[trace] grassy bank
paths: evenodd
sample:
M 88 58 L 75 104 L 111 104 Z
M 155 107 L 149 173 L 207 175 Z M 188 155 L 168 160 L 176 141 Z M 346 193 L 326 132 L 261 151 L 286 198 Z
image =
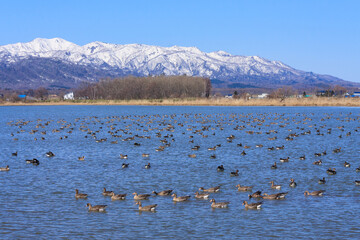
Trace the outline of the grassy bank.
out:
M 290 98 L 283 101 L 279 99 L 252 99 L 248 100 L 240 99 L 233 99 L 219 98 L 207 99 L 203 98 L 197 99 L 193 98 L 187 99 L 167 99 L 145 100 L 84 100 L 62 101 L 52 101 L 30 102 L 18 102 L 14 103 L 8 102 L 0 102 L 0 106 L 9 106 L 52 105 L 138 105 L 161 106 L 345 106 L 360 107 L 360 98 L 323 98 L 304 98 L 300 99 L 294 98 Z

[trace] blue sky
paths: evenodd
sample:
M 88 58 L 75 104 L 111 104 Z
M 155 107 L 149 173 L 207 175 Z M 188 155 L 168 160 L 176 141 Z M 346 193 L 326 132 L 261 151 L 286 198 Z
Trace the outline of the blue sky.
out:
M 132 1 L 58 0 L 22 0 L 0 0 L 0 45 L 30 41 L 37 37 L 46 38 L 59 37 L 80 45 L 95 41 L 100 41 L 119 44 L 139 43 L 162 46 L 194 46 L 205 52 L 223 50 L 235 55 L 256 55 L 272 60 L 279 60 L 295 68 L 322 74 L 329 74 L 346 80 L 360 82 L 360 0 L 249 0 L 227 1 L 196 0 Z

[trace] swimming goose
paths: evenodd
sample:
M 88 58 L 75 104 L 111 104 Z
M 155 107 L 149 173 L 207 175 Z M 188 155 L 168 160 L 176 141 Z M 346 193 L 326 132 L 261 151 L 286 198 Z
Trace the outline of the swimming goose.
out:
M 18 154 L 17 150 L 16 152 L 12 153 L 12 156 L 17 156 Z
M 213 187 L 211 188 L 205 189 L 202 187 L 199 188 L 199 190 L 201 190 L 205 192 L 209 192 L 214 193 L 220 191 L 220 186 L 215 186 L 217 187 Z
M 345 167 L 349 168 L 350 167 L 350 163 L 349 163 L 345 161 L 344 166 Z
M 144 153 L 143 152 L 142 157 L 149 157 L 151 155 L 149 154 Z
M 281 185 L 276 185 L 275 186 L 274 181 L 272 181 L 268 183 L 271 183 L 271 188 L 274 189 L 280 190 L 281 189 Z
M 318 191 L 312 191 L 314 192 L 305 191 L 304 194 L 306 196 L 322 196 L 325 191 L 326 190 L 320 190 Z
M 127 159 L 129 157 L 126 155 L 120 154 L 120 158 L 123 159 Z
M 151 167 L 150 163 L 149 163 L 145 165 L 145 169 L 150 169 Z
M 239 176 L 239 170 L 234 171 L 236 172 L 232 172 L 231 171 L 230 176 Z
M 85 156 L 80 156 L 82 157 L 78 157 L 78 160 L 83 161 L 85 158 Z
M 250 203 L 250 205 L 247 201 L 243 201 L 243 204 L 241 205 L 245 205 L 245 209 L 259 209 L 261 208 L 262 202 Z
M 52 152 L 50 151 L 46 153 L 46 156 L 49 157 L 53 157 L 56 155 Z
M 152 193 L 156 194 L 154 195 L 163 196 L 167 196 L 171 195 L 171 194 L 173 190 L 164 190 L 159 192 L 153 191 Z
M 240 184 L 236 185 L 236 186 L 239 192 L 240 191 L 251 191 L 253 187 L 251 186 L 242 186 Z
M 139 210 L 142 211 L 155 211 L 157 206 L 157 204 L 150 205 L 144 206 L 143 207 L 141 202 L 136 202 L 137 205 L 139 205 Z
M 217 171 L 221 172 L 225 170 L 223 166 L 224 165 L 221 165 L 217 167 Z
M 356 167 L 356 172 L 360 172 L 360 167 L 358 167 L 357 169 Z
M 262 198 L 261 193 L 261 191 L 258 191 L 254 193 L 248 195 L 249 199 L 254 198 Z
M 315 165 L 321 165 L 322 164 L 322 160 L 319 160 L 312 163 Z
M 171 195 L 173 197 L 173 201 L 177 202 L 181 202 L 186 201 L 192 196 L 181 196 L 177 197 L 177 196 L 175 193 Z
M 9 171 L 10 169 L 8 164 L 6 167 L 0 167 L 0 171 Z
M 35 158 L 31 159 L 27 159 L 26 162 L 26 163 L 30 164 L 31 163 L 34 165 L 39 165 L 40 164 L 39 160 L 38 160 Z
M 355 180 L 355 184 L 358 185 L 360 185 L 360 180 Z
M 79 193 L 79 190 L 77 189 L 75 189 L 75 198 L 78 199 L 86 199 L 88 195 L 83 193 Z
M 211 194 L 205 193 L 199 194 L 197 191 L 195 194 L 195 198 L 200 199 L 208 199 L 210 195 Z
M 212 159 L 216 159 L 216 154 L 214 154 L 209 157 Z
M 128 168 L 129 164 L 130 163 L 123 163 L 122 166 L 122 168 Z
M 335 175 L 337 173 L 335 168 L 331 169 L 330 167 L 326 172 L 330 175 Z
M 272 194 L 269 195 L 265 193 L 263 194 L 262 198 L 264 199 L 275 200 L 284 199 L 285 197 L 288 193 L 286 192 L 282 193 Z
M 306 159 L 305 155 L 302 156 L 298 159 L 302 160 L 305 160 Z
M 321 184 L 325 184 L 326 182 L 325 177 L 322 178 L 324 179 L 319 179 L 318 183 Z
M 280 162 L 289 162 L 289 157 L 285 158 L 280 158 Z
M 111 200 L 125 200 L 127 194 L 115 194 L 113 191 L 111 195 Z
M 289 186 L 294 188 L 295 187 L 297 186 L 297 183 L 295 182 L 293 178 L 291 178 L 290 181 Z
M 132 194 L 134 195 L 134 199 L 137 200 L 148 200 L 148 198 L 152 195 L 148 194 L 138 194 L 135 192 Z
M 333 150 L 333 153 L 339 153 L 341 151 L 341 147 L 339 148 L 337 148 Z
M 192 158 L 196 158 L 196 154 L 189 154 L 188 157 Z
M 271 169 L 277 169 L 277 166 L 275 161 L 274 163 L 271 167 Z
M 210 200 L 211 204 L 211 207 L 214 208 L 227 208 L 230 203 L 231 202 L 220 202 L 216 203 L 215 200 L 216 199 L 212 199 Z
M 108 206 L 106 205 L 97 205 L 93 206 L 89 203 L 87 203 L 86 207 L 90 208 L 89 209 L 89 211 L 93 211 L 104 212 L 106 207 Z
M 105 187 L 103 189 L 102 195 L 105 196 L 112 196 L 113 191 L 107 191 Z

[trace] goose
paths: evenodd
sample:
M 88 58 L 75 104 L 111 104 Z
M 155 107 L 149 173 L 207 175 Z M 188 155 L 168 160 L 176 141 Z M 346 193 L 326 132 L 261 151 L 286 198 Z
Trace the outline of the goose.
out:
M 173 193 L 175 194 L 170 195 L 173 197 L 173 201 L 177 202 L 181 202 L 186 201 L 192 196 L 181 196 L 177 197 L 177 194 Z
M 265 199 L 275 200 L 284 199 L 285 197 L 288 193 L 286 192 L 282 193 L 273 194 L 269 195 L 265 193 L 263 194 L 262 198 Z
M 196 158 L 196 154 L 189 154 L 188 157 L 192 158 Z
M 211 188 L 205 189 L 202 187 L 199 188 L 199 190 L 201 190 L 205 192 L 215 193 L 216 192 L 220 191 L 220 186 L 215 186 L 217 187 L 213 187 Z
M 356 172 L 360 172 L 360 167 L 358 167 L 357 169 L 356 167 Z
M 246 155 L 246 153 L 247 152 L 243 151 L 242 150 L 241 155 Z
M 315 165 L 321 165 L 322 164 L 322 160 L 319 160 L 312 163 Z
M 129 164 L 130 163 L 123 163 L 122 166 L 122 168 L 128 168 Z
M 227 208 L 230 203 L 231 202 L 220 202 L 216 203 L 215 199 L 211 199 L 210 201 L 211 203 L 211 207 L 214 208 Z
M 214 154 L 209 157 L 212 159 L 216 159 L 216 154 Z
M 205 193 L 200 194 L 197 192 L 195 192 L 195 198 L 200 199 L 208 199 L 210 195 L 211 194 Z
M 151 167 L 150 163 L 149 163 L 145 165 L 145 169 L 150 169 Z
M 280 190 L 281 189 L 281 185 L 276 185 L 275 186 L 274 181 L 272 181 L 268 183 L 271 183 L 271 188 L 274 189 Z
M 120 158 L 123 159 L 127 159 L 129 157 L 126 155 L 120 154 Z
M 158 192 L 155 191 L 151 192 L 158 196 L 167 196 L 171 195 L 171 194 L 173 190 L 165 190 Z
M 339 153 L 341 151 L 341 147 L 339 148 L 337 148 L 333 150 L 333 153 Z
M 12 152 L 12 156 L 17 156 L 18 155 L 18 151 L 17 151 L 13 153 Z
M 358 185 L 360 185 L 360 180 L 355 180 L 355 184 Z
M 125 200 L 127 194 L 115 194 L 113 191 L 111 195 L 111 200 Z
M 350 163 L 349 163 L 345 161 L 344 166 L 345 167 L 349 168 L 350 167 Z
M 302 156 L 298 159 L 302 160 L 305 160 L 306 159 L 305 155 Z
M 30 164 L 31 163 L 34 165 L 39 165 L 40 164 L 39 160 L 38 160 L 35 158 L 31 159 L 27 159 L 26 162 L 26 163 Z
M 271 167 L 271 169 L 277 169 L 277 166 L 275 161 L 274 163 Z
M 280 158 L 280 162 L 289 162 L 289 157 L 285 158 Z
M 240 184 L 236 185 L 236 186 L 239 192 L 240 191 L 251 191 L 253 187 L 251 186 L 242 186 Z
M 89 211 L 93 211 L 104 212 L 107 206 L 108 205 L 97 205 L 93 206 L 89 203 L 87 203 L 86 207 L 90 208 L 89 209 Z
M 85 160 L 85 156 L 80 156 L 82 157 L 78 157 L 78 160 L 83 161 Z
M 224 165 L 221 165 L 217 167 L 217 171 L 219 172 L 223 172 L 225 170 L 223 166 Z
M 319 179 L 318 183 L 321 184 L 325 184 L 326 182 L 325 177 L 322 178 L 324 179 Z
M 135 192 L 132 194 L 134 195 L 134 199 L 137 200 L 148 200 L 148 198 L 152 195 L 148 194 L 138 194 Z
M 284 145 L 280 146 L 275 147 L 277 148 L 275 149 L 280 150 L 284 149 Z
M 294 188 L 295 187 L 297 186 L 297 183 L 295 182 L 293 178 L 291 178 L 290 181 L 289 186 Z
M 305 191 L 304 194 L 306 196 L 322 196 L 325 191 L 326 190 L 320 190 L 318 191 L 312 191 L 314 192 Z
M 150 205 L 144 206 L 143 207 L 141 202 L 136 202 L 137 205 L 139 205 L 139 211 L 155 211 L 157 206 L 157 204 Z
M 149 157 L 151 155 L 149 154 L 144 153 L 143 152 L 142 157 Z
M 258 144 L 257 146 L 256 144 L 256 148 L 260 148 L 264 146 L 262 144 Z
M 112 196 L 113 191 L 107 191 L 105 187 L 103 189 L 102 195 L 105 196 Z
M 255 191 L 257 192 L 248 195 L 249 199 L 254 198 L 262 198 L 261 193 L 261 191 Z
M 331 169 L 330 167 L 326 172 L 330 175 L 335 175 L 337 173 L 335 168 Z
M 243 204 L 241 205 L 245 205 L 245 209 L 260 209 L 262 205 L 262 202 L 252 203 L 249 204 L 247 201 L 243 201 Z
M 8 164 L 6 167 L 0 167 L 0 171 L 9 171 L 10 169 Z
M 230 176 L 239 176 L 239 170 L 234 171 L 236 172 L 232 172 L 231 171 Z
M 56 155 L 52 152 L 50 151 L 46 153 L 46 156 L 49 157 L 53 157 Z
M 75 198 L 78 199 L 86 199 L 88 195 L 83 193 L 79 193 L 79 190 L 77 189 L 75 189 Z

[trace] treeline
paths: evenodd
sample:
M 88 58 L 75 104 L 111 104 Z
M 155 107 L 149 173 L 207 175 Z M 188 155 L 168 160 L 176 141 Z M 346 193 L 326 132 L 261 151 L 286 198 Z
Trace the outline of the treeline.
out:
M 211 89 L 211 84 L 210 79 L 200 77 L 178 76 L 158 76 L 140 77 L 129 76 L 122 78 L 108 79 L 104 79 L 97 83 L 91 84 L 84 84 L 77 89 L 74 93 L 76 98 L 95 99 L 104 99 L 108 100 L 115 99 L 125 100 L 136 99 L 154 99 L 177 98 L 202 97 L 209 97 Z

